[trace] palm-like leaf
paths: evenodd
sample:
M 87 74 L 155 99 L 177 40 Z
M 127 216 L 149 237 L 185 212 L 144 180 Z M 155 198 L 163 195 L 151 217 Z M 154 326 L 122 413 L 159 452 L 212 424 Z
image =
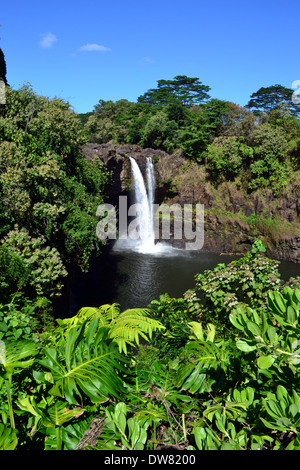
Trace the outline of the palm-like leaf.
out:
M 6 427 L 2 424 L 0 424 L 0 450 L 13 450 L 16 448 L 18 441 L 17 435 L 16 431 L 10 428 Z
M 245 403 L 242 403 L 226 401 L 223 405 L 222 403 L 208 406 L 205 411 L 204 409 L 203 415 L 209 419 L 210 422 L 213 418 L 220 415 L 232 420 L 236 420 L 245 413 L 247 407 Z
M 76 404 L 77 398 L 83 394 L 89 397 L 93 403 L 104 401 L 109 397 L 113 396 L 118 397 L 119 393 L 123 390 L 123 383 L 119 373 L 126 370 L 123 364 L 127 361 L 118 351 L 117 346 L 107 339 L 108 328 L 99 328 L 99 318 L 94 318 L 86 330 L 85 323 L 74 327 L 68 333 L 65 349 L 62 354 L 58 355 L 57 349 L 49 348 L 45 349 L 45 358 L 39 362 L 44 368 L 51 372 L 54 385 L 52 388 L 51 393 L 57 396 L 63 396 L 71 403 Z
M 215 343 L 200 341 L 192 341 L 186 345 L 184 355 L 188 354 L 189 360 L 179 365 L 178 374 L 179 383 L 185 391 L 190 389 L 191 393 L 206 391 L 209 385 L 221 379 L 222 371 L 226 369 L 229 358 L 229 352 L 224 345 L 219 346 Z
M 66 402 L 59 400 L 47 410 L 47 416 L 43 418 L 44 423 L 48 425 L 61 426 L 65 423 L 78 416 L 84 413 L 85 410 L 79 407 L 74 408 L 70 409 L 66 406 Z
M 28 341 L 12 342 L 8 342 L 0 341 L 0 366 L 2 366 L 4 373 L 8 376 L 12 373 L 15 368 L 25 368 L 30 366 L 34 361 L 34 357 L 38 351 L 38 347 L 37 343 L 32 342 Z

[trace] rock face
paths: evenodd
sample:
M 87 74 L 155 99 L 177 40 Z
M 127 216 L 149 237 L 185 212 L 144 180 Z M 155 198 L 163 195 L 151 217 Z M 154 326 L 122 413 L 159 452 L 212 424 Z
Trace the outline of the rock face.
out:
M 128 184 L 131 180 L 131 174 L 129 158 L 131 156 L 137 161 L 142 171 L 145 171 L 147 157 L 152 157 L 155 164 L 156 175 L 159 188 L 162 183 L 177 175 L 179 167 L 188 162 L 181 156 L 169 155 L 165 151 L 150 149 L 144 149 L 137 145 L 128 145 L 94 144 L 90 143 L 83 148 L 83 152 L 87 159 L 98 158 L 104 162 L 108 169 L 113 171 L 115 176 L 114 181 L 118 185 L 111 188 L 112 194 L 115 190 L 117 193 L 128 190 Z
M 204 205 L 204 250 L 222 253 L 244 253 L 248 251 L 257 237 L 262 239 L 268 250 L 268 255 L 276 259 L 286 260 L 300 263 L 300 202 L 296 190 L 277 198 L 269 190 L 246 194 L 232 182 L 225 182 L 215 188 L 211 183 L 203 167 L 191 162 L 180 153 L 171 156 L 162 150 L 144 149 L 136 145 L 128 145 L 94 144 L 90 143 L 83 148 L 83 152 L 87 159 L 99 158 L 112 173 L 113 177 L 108 193 L 111 204 L 117 204 L 119 195 L 130 195 L 132 188 L 132 177 L 129 156 L 135 158 L 144 175 L 147 157 L 151 156 L 154 163 L 156 182 L 156 203 L 178 204 L 182 207 L 186 204 L 195 204 L 199 203 Z M 175 240 L 172 235 L 170 243 L 179 247 L 183 245 L 187 240 Z M 257 215 L 261 216 L 260 223 L 251 223 Z M 271 224 L 272 219 L 278 222 Z M 263 221 L 268 221 L 269 225 Z

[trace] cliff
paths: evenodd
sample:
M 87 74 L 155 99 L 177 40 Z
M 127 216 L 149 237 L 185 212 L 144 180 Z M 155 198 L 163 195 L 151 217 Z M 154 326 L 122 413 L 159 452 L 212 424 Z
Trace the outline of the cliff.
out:
M 294 186 L 288 187 L 280 196 L 275 196 L 270 189 L 260 190 L 250 193 L 245 192 L 241 182 L 225 182 L 215 187 L 210 181 L 204 166 L 197 165 L 184 157 L 182 153 L 170 155 L 160 150 L 144 149 L 136 145 L 87 144 L 82 150 L 87 159 L 100 158 L 113 174 L 112 182 L 109 189 L 109 197 L 113 204 L 117 204 L 118 196 L 122 194 L 130 194 L 132 187 L 132 177 L 130 167 L 129 156 L 135 157 L 143 173 L 145 169 L 146 156 L 151 156 L 155 165 L 156 187 L 156 202 L 170 204 L 195 204 L 200 203 L 204 205 L 205 227 L 205 235 L 204 250 L 222 253 L 244 253 L 250 249 L 255 239 L 259 237 L 267 247 L 268 255 L 276 259 L 300 263 L 300 214 L 299 187 L 295 181 Z M 173 240 L 169 241 L 178 247 L 186 240 Z

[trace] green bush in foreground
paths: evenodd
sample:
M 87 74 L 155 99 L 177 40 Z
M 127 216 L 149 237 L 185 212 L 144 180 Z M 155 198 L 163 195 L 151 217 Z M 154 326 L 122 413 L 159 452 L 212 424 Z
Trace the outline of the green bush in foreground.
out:
M 25 321 L 19 325 L 22 332 L 12 333 L 17 327 L 2 316 L 0 347 L 0 386 L 1 404 L 0 449 L 34 449 L 155 450 L 173 444 L 177 449 L 198 450 L 217 450 L 300 449 L 300 399 L 298 391 L 300 355 L 299 351 L 300 337 L 299 319 L 300 309 L 300 283 L 292 288 L 276 282 L 272 290 L 269 274 L 273 274 L 273 267 L 264 280 L 265 291 L 253 290 L 253 296 L 249 296 L 250 286 L 246 287 L 244 301 L 221 307 L 221 303 L 204 306 L 191 292 L 184 299 L 172 299 L 167 296 L 151 303 L 155 309 L 152 319 L 147 311 L 137 309 L 121 312 L 117 304 L 83 309 L 72 319 L 59 320 L 57 326 L 31 336 Z M 266 274 L 263 264 L 254 261 L 261 258 L 261 246 L 256 243 L 251 254 L 255 280 L 259 271 Z M 241 286 L 244 266 L 250 259 L 246 256 L 234 264 L 234 269 L 241 268 L 239 283 L 229 285 Z M 147 345 L 139 345 L 139 336 L 152 341 Z M 229 264 L 227 276 L 231 279 L 233 267 Z

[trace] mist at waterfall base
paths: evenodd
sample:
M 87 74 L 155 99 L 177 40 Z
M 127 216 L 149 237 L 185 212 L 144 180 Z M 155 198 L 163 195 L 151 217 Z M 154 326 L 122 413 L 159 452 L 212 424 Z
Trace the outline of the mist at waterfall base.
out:
M 129 156 L 130 160 L 134 184 L 134 194 L 137 211 L 136 216 L 136 220 L 138 220 L 138 238 L 136 238 L 137 231 L 135 226 L 130 234 L 130 226 L 126 228 L 126 233 L 120 233 L 117 241 L 114 247 L 114 251 L 120 253 L 128 251 L 132 251 L 144 254 L 161 255 L 167 255 L 172 256 L 175 250 L 168 244 L 159 242 L 155 244 L 155 236 L 153 220 L 154 218 L 153 209 L 155 194 L 155 177 L 153 164 L 151 156 L 146 158 L 146 184 L 141 171 L 135 159 Z
M 129 236 L 116 242 L 112 250 L 92 259 L 88 274 L 77 273 L 73 276 L 68 288 L 64 307 L 64 312 L 68 311 L 68 316 L 75 315 L 80 308 L 86 306 L 93 306 L 97 307 L 104 304 L 119 303 L 122 310 L 129 308 L 146 308 L 152 300 L 158 299 L 161 294 L 167 293 L 172 297 L 180 297 L 188 290 L 195 286 L 194 276 L 208 269 L 212 269 L 219 263 L 227 264 L 240 256 L 221 256 L 217 254 L 203 251 L 190 251 L 176 249 L 165 243 L 155 243 L 152 207 L 155 195 L 155 180 L 152 159 L 148 157 L 146 163 L 146 170 L 145 181 L 136 160 L 130 157 L 134 186 L 135 199 L 140 208 L 139 216 L 141 235 L 140 239 L 133 239 Z M 283 279 L 287 279 L 292 276 L 300 276 L 300 265 L 287 262 L 281 262 L 279 268 Z M 62 316 L 58 310 L 58 316 Z

